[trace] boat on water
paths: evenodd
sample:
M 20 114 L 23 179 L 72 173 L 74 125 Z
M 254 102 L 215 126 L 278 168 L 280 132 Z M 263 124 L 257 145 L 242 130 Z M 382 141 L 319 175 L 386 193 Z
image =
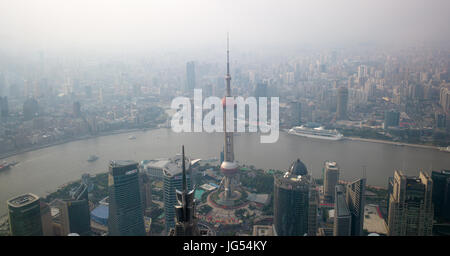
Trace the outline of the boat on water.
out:
M 133 140 L 137 138 L 133 135 L 128 137 L 129 140 Z
M 97 160 L 98 158 L 99 157 L 95 155 L 91 155 L 88 159 L 87 161 L 89 162 L 93 162 Z
M 335 140 L 333 141 L 341 140 L 344 136 L 336 130 L 327 130 L 320 126 L 321 127 L 309 127 L 305 126 L 301 125 L 303 126 L 296 126 L 292 128 L 288 131 L 289 134 L 293 134 L 299 136 L 311 138 L 323 139 L 328 140 Z
M 18 162 L 15 161 L 8 163 L 5 161 L 4 162 L 0 164 L 0 171 L 8 170 L 9 169 L 13 166 L 17 164 Z
M 450 146 L 446 146 L 448 147 L 440 147 L 439 150 L 442 151 L 446 152 L 450 152 Z

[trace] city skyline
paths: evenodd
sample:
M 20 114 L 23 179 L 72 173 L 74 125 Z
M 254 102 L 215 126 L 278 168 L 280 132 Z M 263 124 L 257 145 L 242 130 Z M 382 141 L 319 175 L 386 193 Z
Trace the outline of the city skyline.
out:
M 0 0 L 0 184 L 0 236 L 257 236 L 244 249 L 264 247 L 263 236 L 449 236 L 450 221 L 450 43 L 448 1 L 402 0 L 392 2 L 385 0 L 256 1 L 232 2 L 197 0 L 138 1 L 104 0 L 39 0 L 31 2 Z M 212 252 L 222 250 L 226 244 L 198 243 L 193 239 L 182 250 L 194 252 L 196 246 L 211 246 Z M 228 251 L 236 251 L 237 239 L 228 243 Z

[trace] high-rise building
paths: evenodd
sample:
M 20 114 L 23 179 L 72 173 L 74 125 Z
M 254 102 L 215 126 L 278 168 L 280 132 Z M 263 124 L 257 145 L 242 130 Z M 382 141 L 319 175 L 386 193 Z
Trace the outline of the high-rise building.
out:
M 444 170 L 440 171 L 432 171 L 431 178 L 433 182 L 432 195 L 432 199 L 434 207 L 434 216 L 436 220 L 441 221 L 450 221 L 450 170 Z
M 312 181 L 310 189 L 308 212 L 309 210 L 308 219 L 308 236 L 316 236 L 318 231 L 318 219 L 319 199 L 319 194 L 318 187 L 314 184 L 313 180 L 310 181 Z
M 420 172 L 419 177 L 408 177 L 401 171 L 394 171 L 393 187 L 393 191 L 390 195 L 388 218 L 388 236 L 427 236 L 432 235 L 433 214 L 432 193 L 432 181 L 429 175 L 423 172 Z
M 52 218 L 51 213 L 50 206 L 46 203 L 42 201 L 40 201 L 40 208 L 42 227 L 43 235 L 46 236 L 52 236 L 54 235 L 53 230 Z
M 450 113 L 450 88 L 444 87 L 443 86 L 440 90 L 440 95 L 439 102 L 444 112 L 449 113 Z
M 346 191 L 346 199 L 351 215 L 351 236 L 362 236 L 363 234 L 364 211 L 365 201 L 365 195 L 366 179 L 362 178 L 348 184 Z
M 186 91 L 192 92 L 195 87 L 196 78 L 195 77 L 195 63 L 192 61 L 186 63 L 186 74 L 187 76 Z
M 347 110 L 348 100 L 348 89 L 345 87 L 340 87 L 337 92 L 337 103 L 336 120 L 347 120 L 348 118 Z
M 288 171 L 283 176 L 276 175 L 274 179 L 274 222 L 276 234 L 279 236 L 302 236 L 307 235 L 309 230 L 308 218 L 310 214 L 309 207 L 311 178 L 307 173 L 306 167 L 299 159 L 293 163 Z
M 175 206 L 177 203 L 176 189 L 177 190 L 183 191 L 182 168 L 182 158 L 179 154 L 175 158 L 170 160 L 163 169 L 163 191 L 164 209 L 165 217 L 166 231 L 169 232 L 171 228 L 175 228 Z M 189 159 L 185 159 L 186 163 L 187 175 L 186 174 L 187 185 L 189 190 L 192 188 L 191 183 L 191 168 Z
M 334 212 L 333 235 L 336 236 L 351 236 L 351 220 L 352 216 L 350 211 L 345 197 L 345 193 L 344 186 L 338 184 L 335 188 L 335 197 Z
M 169 235 L 174 236 L 196 236 L 200 235 L 200 231 L 197 224 L 198 221 L 195 215 L 195 211 L 196 203 L 194 196 L 195 192 L 195 186 L 193 190 L 188 190 L 187 178 L 186 173 L 186 164 L 184 150 L 184 146 L 182 146 L 182 190 L 176 190 L 177 205 L 175 206 L 176 220 L 175 228 L 170 230 Z
M 442 113 L 436 112 L 435 115 L 435 127 L 438 128 L 446 128 L 447 124 L 446 115 Z
M 398 127 L 399 125 L 400 118 L 400 114 L 398 111 L 390 110 L 389 111 L 385 111 L 384 122 L 384 129 L 386 129 L 389 127 Z
M 324 191 L 324 198 L 326 202 L 332 203 L 334 202 L 335 192 L 335 187 L 338 183 L 339 179 L 339 167 L 336 162 L 332 162 L 328 161 L 325 164 L 323 185 Z
M 66 202 L 60 199 L 56 199 L 51 202 L 50 203 L 52 219 L 53 233 L 56 236 L 67 236 L 70 232 L 70 227 L 69 214 L 67 204 Z
M 149 179 L 148 174 L 144 172 L 140 172 L 139 175 L 141 195 L 142 207 L 145 215 L 145 211 L 151 207 L 152 203 L 151 184 L 150 177 Z
M 109 235 L 116 236 L 145 236 L 145 229 L 139 185 L 138 172 L 138 163 L 131 161 L 111 161 L 109 167 L 108 179 L 109 193 L 109 212 L 108 227 Z
M 88 185 L 83 183 L 75 190 L 75 192 L 72 196 L 72 200 L 67 200 L 65 201 L 67 209 L 69 221 L 69 229 L 71 233 L 76 233 L 83 236 L 90 235 L 91 230 L 90 229 L 90 216 L 88 194 Z
M 29 193 L 27 194 L 21 195 L 13 198 L 7 201 L 9 217 L 10 231 L 11 236 L 42 236 L 43 234 L 41 215 L 40 206 L 40 201 L 39 197 L 33 194 Z

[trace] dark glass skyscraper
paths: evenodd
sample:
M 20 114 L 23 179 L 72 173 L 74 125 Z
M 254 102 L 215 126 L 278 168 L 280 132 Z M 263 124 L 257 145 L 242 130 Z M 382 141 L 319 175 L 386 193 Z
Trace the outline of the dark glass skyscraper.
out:
M 436 220 L 441 221 L 450 221 L 450 170 L 444 170 L 440 171 L 432 171 L 431 178 L 433 182 L 433 188 L 432 199 L 434 207 L 434 216 Z
M 145 230 L 141 200 L 140 195 L 138 172 L 138 163 L 131 161 L 111 161 L 109 167 L 108 181 L 109 191 L 109 214 L 108 225 L 109 235 L 116 236 L 145 236 Z
M 277 235 L 282 236 L 302 236 L 308 233 L 309 200 L 311 177 L 307 174 L 307 170 L 304 164 L 298 159 L 285 174 L 281 176 L 275 176 L 274 183 L 274 224 Z
M 66 201 L 67 208 L 69 220 L 70 233 L 76 233 L 80 235 L 89 235 L 91 230 L 90 229 L 90 216 L 88 196 L 88 190 L 86 184 L 82 183 L 77 189 L 72 197 L 72 200 Z
M 41 217 L 40 208 L 40 201 L 39 197 L 33 194 L 30 193 L 22 195 L 13 198 L 7 201 L 9 216 L 10 230 L 11 236 L 42 236 L 43 234 Z

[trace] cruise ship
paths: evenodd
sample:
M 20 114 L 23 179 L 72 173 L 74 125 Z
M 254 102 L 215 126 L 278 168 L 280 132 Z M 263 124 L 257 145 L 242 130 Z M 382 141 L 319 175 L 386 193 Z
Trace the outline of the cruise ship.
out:
M 331 140 L 341 140 L 344 136 L 336 130 L 327 130 L 322 127 L 311 128 L 301 125 L 303 126 L 298 126 L 291 128 L 287 133 L 305 137 L 312 138 Z

